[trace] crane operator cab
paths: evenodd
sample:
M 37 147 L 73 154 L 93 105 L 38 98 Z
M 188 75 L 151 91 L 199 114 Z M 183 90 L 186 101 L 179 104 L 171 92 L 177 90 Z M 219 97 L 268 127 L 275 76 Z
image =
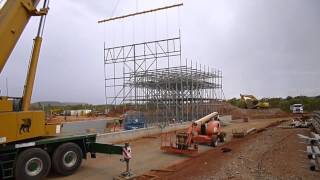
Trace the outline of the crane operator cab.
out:
M 4 96 L 0 96 L 0 112 L 13 112 L 11 111 L 15 112 L 23 110 L 22 109 L 22 98 L 20 97 L 12 97 Z

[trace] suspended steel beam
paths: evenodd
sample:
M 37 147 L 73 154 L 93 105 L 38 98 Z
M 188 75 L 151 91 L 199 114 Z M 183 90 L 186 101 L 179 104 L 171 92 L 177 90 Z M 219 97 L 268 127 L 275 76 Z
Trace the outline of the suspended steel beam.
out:
M 113 17 L 108 19 L 100 20 L 99 19 L 98 23 L 102 23 L 110 21 L 115 21 L 113 20 L 121 19 L 133 16 L 149 13 L 158 11 L 166 9 L 168 9 L 181 6 L 184 4 L 182 3 L 178 4 L 176 4 L 168 6 L 166 6 L 154 9 L 147 10 L 129 14 L 121 16 Z

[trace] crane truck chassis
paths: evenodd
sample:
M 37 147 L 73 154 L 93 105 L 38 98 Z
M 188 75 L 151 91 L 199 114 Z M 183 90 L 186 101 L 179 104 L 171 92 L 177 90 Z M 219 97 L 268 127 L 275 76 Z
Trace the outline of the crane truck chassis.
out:
M 6 0 L 0 8 L 0 73 L 1 73 L 9 57 L 29 20 L 33 16 L 40 16 L 40 21 L 37 34 L 35 38 L 22 98 L 0 96 L 0 179 L 17 178 L 15 179 L 26 180 L 43 179 L 49 172 L 52 168 L 57 173 L 63 175 L 69 175 L 75 172 L 81 164 L 82 160 L 87 158 L 87 154 L 90 153 L 91 157 L 95 158 L 96 153 L 115 154 L 122 154 L 123 146 L 119 145 L 96 143 L 97 134 L 89 134 L 65 136 L 60 135 L 61 128 L 61 124 L 51 124 L 46 121 L 44 111 L 31 111 L 29 109 L 39 56 L 41 47 L 43 31 L 46 17 L 49 9 L 49 0 L 43 0 L 43 7 L 39 10 L 36 8 L 40 0 Z
M 65 176 L 73 174 L 80 166 L 83 159 L 87 159 L 87 154 L 90 154 L 91 158 L 96 158 L 96 153 L 113 154 L 122 154 L 123 145 L 104 144 L 96 142 L 97 134 L 85 134 L 83 135 L 60 136 L 49 138 L 44 138 L 24 141 L 6 144 L 1 146 L 0 151 L 0 179 L 4 179 L 13 178 L 26 180 L 33 179 L 39 179 L 45 177 L 49 172 L 51 168 L 58 174 Z

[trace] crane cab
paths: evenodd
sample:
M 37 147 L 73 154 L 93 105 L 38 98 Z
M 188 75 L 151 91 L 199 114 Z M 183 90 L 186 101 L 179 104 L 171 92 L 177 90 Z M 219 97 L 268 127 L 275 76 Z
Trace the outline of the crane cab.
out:
M 0 113 L 3 112 L 9 112 L 13 111 L 13 101 L 8 99 L 9 98 L 5 96 L 1 96 L 3 97 L 0 97 Z
M 54 124 L 45 124 L 45 115 L 43 111 L 21 111 L 21 98 L 15 98 L 3 96 L 0 99 L 0 144 L 8 143 L 16 141 L 20 141 L 25 139 L 48 136 L 53 136 L 60 132 L 60 125 Z

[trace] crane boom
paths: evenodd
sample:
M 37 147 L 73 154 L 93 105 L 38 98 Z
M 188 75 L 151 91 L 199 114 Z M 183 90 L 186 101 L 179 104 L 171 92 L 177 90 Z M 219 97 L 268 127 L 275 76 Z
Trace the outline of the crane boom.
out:
M 199 125 L 204 124 L 209 121 L 212 119 L 210 118 L 218 117 L 218 112 L 214 112 L 206 116 L 201 118 L 201 119 L 194 121 L 195 124 Z
M 22 33 L 31 16 L 41 16 L 41 18 L 37 36 L 34 40 L 34 44 L 26 81 L 24 88 L 24 92 L 22 100 L 22 110 L 28 111 L 31 99 L 33 87 L 36 71 L 37 64 L 39 56 L 41 44 L 42 41 L 41 32 L 43 28 L 44 15 L 46 15 L 48 11 L 46 0 L 45 1 L 43 8 L 38 11 L 36 7 L 40 0 L 7 0 L 4 5 L 0 11 L 0 37 L 1 41 L 0 46 L 0 73 L 1 73 L 7 61 Z
M 36 11 L 36 7 L 40 0 L 7 0 L 7 1 L 0 11 L 0 37 L 1 41 L 0 46 L 0 73 L 1 73 L 10 55 L 21 35 L 31 16 L 43 14 L 43 11 Z
M 22 110 L 24 111 L 28 111 L 30 106 L 33 88 L 36 72 L 40 51 L 42 40 L 42 35 L 44 27 L 46 16 L 47 15 L 42 15 L 44 16 L 41 16 L 38 30 L 37 35 L 34 40 L 34 44 L 33 46 L 32 53 L 29 66 L 28 73 L 26 79 L 23 96 L 22 101 Z M 48 0 L 44 0 L 43 9 L 48 9 L 48 5 L 49 1 Z

